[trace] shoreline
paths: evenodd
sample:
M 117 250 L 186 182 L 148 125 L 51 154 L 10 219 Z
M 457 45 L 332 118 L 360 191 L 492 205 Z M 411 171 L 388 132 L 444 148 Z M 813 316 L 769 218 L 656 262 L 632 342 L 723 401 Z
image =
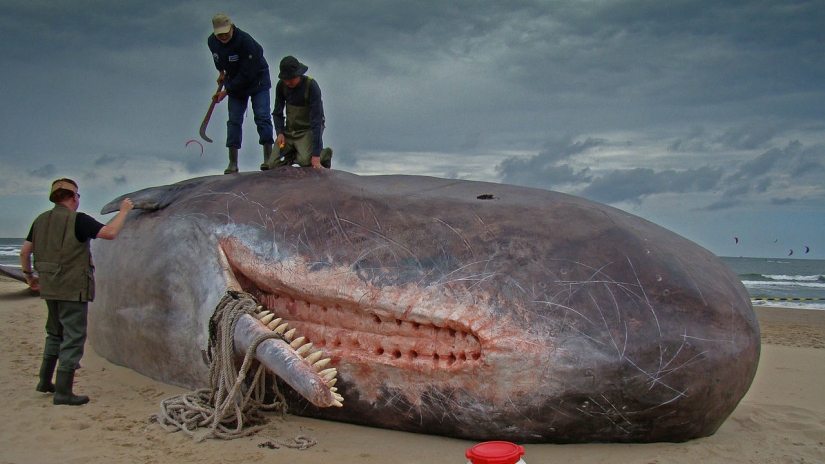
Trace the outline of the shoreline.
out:
M 155 381 L 102 359 L 88 343 L 74 392 L 91 396 L 91 403 L 80 407 L 52 406 L 50 395 L 35 392 L 44 334 L 45 304 L 19 282 L 0 276 L 0 333 L 8 343 L 0 360 L 0 402 L 7 418 L 0 423 L 0 464 L 38 462 L 93 462 L 121 464 L 137 462 L 165 463 L 180 462 L 266 462 L 292 460 L 304 463 L 352 462 L 367 463 L 467 463 L 464 452 L 476 442 L 372 428 L 287 415 L 282 419 L 269 412 L 270 421 L 258 435 L 229 441 L 209 440 L 199 443 L 180 433 L 168 433 L 149 422 L 150 415 L 158 413 L 161 400 L 187 391 Z M 525 445 L 524 461 L 531 464 L 556 462 L 577 463 L 665 463 L 825 462 L 825 358 L 825 311 L 804 311 L 789 308 L 755 307 L 762 331 L 762 354 L 754 383 L 735 411 L 713 436 L 681 443 L 551 445 Z M 301 434 L 316 438 L 317 444 L 305 450 L 258 447 L 268 441 L 290 441 Z

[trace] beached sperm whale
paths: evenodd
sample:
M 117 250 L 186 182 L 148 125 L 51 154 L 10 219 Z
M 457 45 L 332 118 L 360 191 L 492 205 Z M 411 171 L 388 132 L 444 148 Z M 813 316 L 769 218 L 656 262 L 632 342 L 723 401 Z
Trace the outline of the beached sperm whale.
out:
M 296 330 L 332 361 L 324 369 L 337 369 L 337 393 L 344 397 L 343 407 L 325 408 L 333 401 L 323 388 L 286 388 L 292 413 L 372 426 L 470 439 L 526 442 L 633 442 L 682 441 L 715 433 L 747 391 L 756 372 L 760 349 L 759 329 L 748 294 L 735 274 L 707 250 L 650 222 L 605 205 L 560 193 L 500 184 L 411 176 L 357 176 L 343 171 L 286 168 L 264 172 L 206 177 L 130 193 L 136 207 L 116 241 L 94 241 L 93 250 L 98 279 L 97 298 L 90 308 L 90 342 L 107 359 L 164 382 L 191 387 L 206 386 L 207 367 L 202 359 L 210 316 L 227 289 L 248 291 L 269 311 Z M 317 368 L 278 373 L 291 385 L 316 382 Z M 104 207 L 104 214 L 117 208 L 120 197 Z

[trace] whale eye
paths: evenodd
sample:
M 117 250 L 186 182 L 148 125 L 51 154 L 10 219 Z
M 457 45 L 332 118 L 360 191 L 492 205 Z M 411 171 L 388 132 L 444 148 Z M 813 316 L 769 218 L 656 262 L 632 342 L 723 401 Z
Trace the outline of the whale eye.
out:
M 492 195 L 493 194 L 483 194 L 477 196 L 477 199 L 484 200 L 492 200 L 497 198 Z

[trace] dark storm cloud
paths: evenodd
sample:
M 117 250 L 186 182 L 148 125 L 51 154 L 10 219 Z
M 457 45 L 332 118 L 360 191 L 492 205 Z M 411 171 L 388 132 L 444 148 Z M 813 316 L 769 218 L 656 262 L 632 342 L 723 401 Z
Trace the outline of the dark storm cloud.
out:
M 724 192 L 723 196 L 726 198 L 733 198 L 742 196 L 746 195 L 751 192 L 752 188 L 749 183 L 741 183 L 733 187 L 729 188 Z
M 8 41 L 0 65 L 4 70 L 4 103 L 0 108 L 0 136 L 3 140 L 1 184 L 9 193 L 20 182 L 65 175 L 83 177 L 115 196 L 140 188 L 223 171 L 226 161 L 225 136 L 226 104 L 217 106 L 207 133 L 216 141 L 205 145 L 203 154 L 184 143 L 195 138 L 218 76 L 206 46 L 211 16 L 222 10 L 260 42 L 272 69 L 288 53 L 307 63 L 323 91 L 328 128 L 323 139 L 335 149 L 335 167 L 359 173 L 368 165 L 371 174 L 428 170 L 424 174 L 500 181 L 587 195 L 601 201 L 632 204 L 635 213 L 644 215 L 651 204 L 678 199 L 729 219 L 736 211 L 775 211 L 788 204 L 822 211 L 825 200 L 821 179 L 825 176 L 825 5 L 820 1 L 749 2 L 700 0 L 689 2 L 638 0 L 549 2 L 542 0 L 389 2 L 381 0 L 274 2 L 117 1 L 80 0 L 72 2 L 21 0 L 4 2 L 0 22 Z M 256 169 L 261 155 L 253 125 L 245 124 L 241 169 Z M 570 138 L 568 134 L 590 134 L 590 139 Z M 658 203 L 660 210 L 674 210 L 669 203 Z
M 556 188 L 560 184 L 576 184 L 590 181 L 592 177 L 586 167 L 577 171 L 568 164 L 558 164 L 562 161 L 597 147 L 606 145 L 606 140 L 595 138 L 588 138 L 582 142 L 566 139 L 556 142 L 548 142 L 545 149 L 536 156 L 527 158 L 519 157 L 510 157 L 501 162 L 496 168 L 496 172 L 503 183 L 513 184 L 547 189 Z
M 81 0 L 72 2 L 58 2 L 38 0 L 3 3 L 4 14 L 0 21 L 0 25 L 17 37 L 17 42 L 23 46 L 10 50 L 17 58 L 39 64 L 44 59 L 63 59 L 79 57 L 95 49 L 107 49 L 124 50 L 153 45 L 159 47 L 191 42 L 195 36 L 205 41 L 208 31 L 195 21 L 200 14 L 194 3 L 118 1 L 112 2 Z M 42 47 L 43 43 L 54 44 L 50 47 Z
M 512 79 L 544 96 L 545 101 L 554 99 L 566 103 L 572 96 L 577 102 L 608 111 L 595 118 L 609 118 L 613 124 L 629 123 L 654 122 L 658 117 L 680 118 L 702 105 L 718 106 L 722 103 L 736 107 L 757 92 L 761 95 L 798 95 L 807 91 L 821 92 L 812 76 L 822 76 L 823 66 L 816 56 L 825 34 L 818 25 L 823 18 L 823 9 L 814 2 L 798 2 L 793 5 L 710 1 L 683 3 L 648 1 L 593 3 L 586 8 L 580 3 L 550 5 L 526 12 L 519 34 L 504 35 L 506 23 L 490 24 L 496 38 L 506 37 L 505 47 L 511 52 L 502 55 L 498 64 L 505 80 Z M 801 64 L 791 51 L 802 51 L 805 58 Z M 802 43 L 788 25 L 799 28 Z M 723 119 L 730 107 L 718 113 Z
M 802 148 L 794 159 L 790 169 L 790 175 L 795 178 L 815 178 L 821 180 L 825 174 L 825 145 L 817 145 L 804 148 Z
M 753 177 L 763 175 L 773 169 L 777 162 L 787 157 L 787 149 L 785 150 L 774 148 L 765 152 L 756 158 L 743 164 L 733 178 L 749 177 Z
M 707 132 L 705 128 L 701 126 L 696 126 L 691 128 L 689 134 L 684 137 L 675 140 L 668 144 L 668 151 L 675 152 L 708 152 L 711 148 L 707 140 Z
M 788 198 L 775 198 L 771 200 L 771 204 L 775 205 L 780 206 L 791 204 L 796 202 L 797 200 L 796 199 Z
M 591 177 L 587 168 L 576 171 L 567 164 L 559 165 L 551 165 L 532 162 L 510 157 L 498 166 L 500 178 L 503 183 L 546 189 L 559 189 L 559 185 L 589 181 Z
M 616 170 L 596 179 L 580 192 L 582 196 L 599 201 L 609 203 L 625 202 L 640 203 L 644 197 L 661 193 L 673 193 L 706 192 L 716 188 L 723 175 L 722 169 L 706 166 L 698 169 L 674 170 L 668 170 L 657 172 L 647 168 L 639 168 L 624 170 Z
M 725 147 L 733 149 L 739 149 L 750 150 L 762 148 L 773 139 L 776 132 L 773 128 L 764 127 L 744 127 L 732 128 L 728 130 L 716 140 Z
M 740 200 L 728 198 L 726 198 L 712 203 L 706 207 L 701 209 L 707 211 L 718 211 L 727 210 L 738 206 L 742 203 Z
M 721 184 L 727 187 L 723 193 L 723 200 L 710 204 L 705 210 L 714 211 L 737 207 L 742 203 L 733 199 L 754 197 L 754 195 L 770 193 L 774 185 L 787 183 L 794 187 L 801 187 L 821 185 L 821 176 L 825 171 L 824 157 L 825 147 L 818 145 L 806 147 L 799 141 L 791 141 L 783 148 L 772 148 L 739 165 L 735 172 L 725 178 Z M 771 198 L 768 203 L 774 206 L 781 206 L 796 202 L 800 199 L 786 196 Z M 817 193 L 806 193 L 807 199 L 812 200 L 811 195 Z M 817 198 L 822 201 L 821 192 Z M 779 178 L 783 182 L 776 182 Z
M 94 165 L 95 167 L 99 167 L 116 164 L 118 160 L 115 156 L 105 155 L 101 156 L 95 160 Z
M 29 174 L 34 177 L 43 178 L 51 178 L 55 176 L 57 172 L 56 167 L 52 164 L 46 164 L 36 169 L 29 171 Z
M 736 172 L 728 178 L 732 181 L 738 181 L 744 179 L 757 179 L 763 176 L 769 176 L 779 174 L 787 174 L 794 178 L 820 176 L 825 170 L 825 145 L 816 145 L 805 147 L 800 141 L 791 141 L 783 148 L 772 148 L 764 152 L 753 159 L 742 164 Z
M 602 147 L 616 146 L 603 138 L 588 138 L 580 142 L 573 142 L 569 139 L 547 144 L 547 148 L 538 155 L 531 157 L 509 157 L 495 168 L 501 182 L 506 183 L 548 189 L 558 189 L 560 185 L 568 184 L 568 191 L 574 190 L 584 197 L 607 203 L 630 202 L 639 205 L 646 196 L 664 193 L 706 192 L 717 188 L 724 173 L 724 169 L 720 167 L 703 166 L 697 169 L 671 169 L 658 171 L 648 168 L 616 169 L 601 175 L 594 175 L 588 167 L 575 169 L 569 164 L 561 164 L 562 161 L 573 160 L 578 156 Z
M 105 102 L 141 99 L 137 104 L 117 105 L 131 110 L 119 116 L 132 126 L 146 125 L 165 142 L 184 129 L 182 123 L 162 102 L 176 103 L 196 127 L 199 100 L 214 84 L 205 42 L 213 12 L 226 9 L 240 27 L 251 32 L 262 43 L 271 66 L 288 53 L 310 63 L 310 74 L 319 73 L 329 107 L 329 129 L 348 145 L 365 150 L 410 150 L 415 142 L 417 149 L 475 151 L 480 130 L 490 149 L 511 146 L 539 150 L 546 139 L 566 132 L 583 133 L 696 121 L 698 110 L 705 124 L 738 118 L 743 108 L 753 112 L 752 97 L 758 93 L 762 114 L 786 113 L 790 98 L 796 116 L 814 111 L 808 93 L 822 94 L 816 76 L 824 77 L 820 54 L 822 9 L 812 2 L 771 3 L 619 1 L 603 3 L 523 1 L 389 2 L 376 0 L 352 2 L 249 2 L 233 5 L 186 2 L 18 2 L 0 22 L 24 46 L 11 48 L 34 65 L 46 61 L 64 65 L 63 74 L 80 85 L 95 88 Z M 102 127 L 116 120 L 115 112 L 103 109 L 85 115 L 90 125 Z M 733 131 L 726 140 L 743 145 L 758 143 L 761 132 L 749 136 Z M 675 151 L 702 148 L 685 140 L 670 147 Z M 406 137 L 400 132 L 412 126 L 418 136 Z M 178 102 L 160 97 L 163 92 L 174 92 Z M 96 92 L 87 91 L 78 97 L 91 100 Z M 335 103 L 350 106 L 335 111 Z M 151 114 L 152 120 L 136 121 Z

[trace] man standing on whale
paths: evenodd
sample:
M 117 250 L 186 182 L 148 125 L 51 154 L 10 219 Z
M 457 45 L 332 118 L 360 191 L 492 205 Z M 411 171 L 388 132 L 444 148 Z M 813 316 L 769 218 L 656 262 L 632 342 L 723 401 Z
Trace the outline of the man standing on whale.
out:
M 90 240 L 97 238 L 113 240 L 123 227 L 126 217 L 134 206 L 128 197 L 121 202 L 119 213 L 105 226 L 84 213 L 78 213 L 80 195 L 76 181 L 62 177 L 52 183 L 49 200 L 55 204 L 54 208 L 39 215 L 35 220 L 21 248 L 20 259 L 23 273 L 30 288 L 40 291 L 41 298 L 46 300 L 48 311 L 46 326 L 47 335 L 40 370 L 40 380 L 35 390 L 42 392 L 54 392 L 53 405 L 81 405 L 89 402 L 89 396 L 73 394 L 74 372 L 80 367 L 79 361 L 83 355 L 86 337 L 88 302 L 93 300 L 95 295 L 94 270 L 90 249 Z M 34 268 L 39 274 L 34 275 L 31 258 L 34 254 Z M 56 366 L 58 371 L 53 385 L 52 381 Z

